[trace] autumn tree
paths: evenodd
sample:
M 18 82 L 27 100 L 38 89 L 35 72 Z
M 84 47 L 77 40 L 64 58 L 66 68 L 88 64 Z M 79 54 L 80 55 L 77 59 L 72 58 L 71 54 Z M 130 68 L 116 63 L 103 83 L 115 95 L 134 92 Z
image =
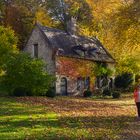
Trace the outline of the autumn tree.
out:
M 29 12 L 27 8 L 22 6 L 23 5 L 15 5 L 11 3 L 6 5 L 5 6 L 5 10 L 3 20 L 3 25 L 7 27 L 11 27 L 15 32 L 19 39 L 18 46 L 21 50 L 22 49 L 25 42 L 29 34 L 30 33 L 33 26 L 33 22 L 34 18 L 33 18 L 31 13 Z
M 10 26 L 15 32 L 19 39 L 18 46 L 21 50 L 24 47 L 28 37 L 36 21 L 36 12 L 39 7 L 41 7 L 40 2 L 39 0 L 5 0 L 1 0 L 0 7 L 0 12 L 1 24 L 5 26 L 5 27 L 9 27 Z
M 56 21 L 55 23 L 54 21 L 49 15 L 45 9 L 43 8 L 39 8 L 36 12 L 35 17 L 37 22 L 41 23 L 42 25 L 52 27 L 56 27 L 57 25 Z
M 140 2 L 137 0 L 94 0 L 19 0 L 0 0 L 0 14 L 1 24 L 7 26 L 11 26 L 15 31 L 19 38 L 19 45 L 22 49 L 24 45 L 32 28 L 35 22 L 38 21 L 44 25 L 52 27 L 60 28 L 66 30 L 66 24 L 72 15 L 77 18 L 78 34 L 92 37 L 97 36 L 117 61 L 118 67 L 123 64 L 122 60 L 126 62 L 130 55 L 132 59 L 136 61 L 137 65 L 140 61 L 139 55 L 140 49 L 140 44 L 139 40 L 140 36 L 140 12 L 139 8 Z
M 9 28 L 5 28 L 2 26 L 0 26 L 0 57 L 1 55 L 0 60 L 0 69 L 2 69 L 3 65 L 4 67 L 10 57 L 14 54 L 17 53 L 18 49 L 17 51 L 17 45 L 16 47 L 18 39 L 17 38 L 14 33 L 14 31 Z
M 138 72 L 139 70 L 140 72 L 139 64 L 140 60 L 138 57 L 138 53 L 140 50 L 140 40 L 139 42 L 140 34 L 140 24 L 139 20 L 140 16 L 139 6 L 140 2 L 134 2 L 130 4 L 128 4 L 120 8 L 118 13 L 114 16 L 116 19 L 116 20 L 112 22 L 115 26 L 112 30 L 116 44 L 115 46 L 114 44 L 114 54 L 117 60 L 118 60 L 118 64 L 121 66 L 126 60 L 125 64 L 127 64 L 128 62 L 132 62 L 130 63 L 127 69 L 129 69 L 129 67 L 132 71 L 133 74 L 136 68 Z M 123 68 L 123 71 L 127 70 L 126 69 L 124 70 Z M 135 63 L 135 67 L 134 69 L 134 65 Z M 125 66 L 124 64 L 124 68 L 126 68 Z M 129 70 L 128 71 L 129 73 Z
M 120 68 L 116 71 L 119 73 L 126 72 L 126 71 L 130 72 L 130 71 L 134 73 L 136 68 L 138 72 L 139 71 L 138 67 L 140 60 L 138 53 L 140 52 L 140 44 L 139 40 L 140 36 L 140 32 L 139 28 L 140 24 L 139 25 L 140 12 L 139 8 L 140 2 L 138 1 L 133 1 L 129 0 L 125 1 L 119 0 L 110 0 L 112 1 L 102 0 L 96 1 L 87 0 L 93 12 L 94 18 L 94 19 L 95 24 L 96 22 L 97 28 L 91 28 L 91 25 L 89 28 L 82 31 L 82 34 L 93 36 L 93 35 L 98 36 L 98 38 L 102 41 L 104 45 L 110 52 L 116 60 L 117 62 L 117 68 Z M 135 63 L 135 68 L 133 70 L 134 66 L 132 63 L 126 64 L 126 63 L 132 61 Z M 125 66 L 127 65 L 128 67 Z
M 49 14 L 53 19 L 54 20 L 59 23 L 59 27 L 65 29 L 66 29 L 66 25 L 68 20 L 73 16 L 77 18 L 77 23 L 87 26 L 90 24 L 88 23 L 92 23 L 92 16 L 89 5 L 88 4 L 86 1 L 87 0 L 74 0 L 76 1 L 70 0 L 46 0 L 45 7 L 47 10 Z

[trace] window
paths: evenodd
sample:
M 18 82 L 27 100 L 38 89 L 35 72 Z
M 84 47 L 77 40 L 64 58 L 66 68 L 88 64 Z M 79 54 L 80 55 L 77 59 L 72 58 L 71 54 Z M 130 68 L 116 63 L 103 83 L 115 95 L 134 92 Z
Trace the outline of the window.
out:
M 87 49 L 82 46 L 83 45 L 78 45 L 73 47 L 72 48 L 73 52 L 82 57 L 84 57 L 87 50 Z
M 85 52 L 81 50 L 76 50 L 77 54 L 81 56 L 82 57 L 86 56 L 85 55 Z
M 79 77 L 77 79 L 77 90 L 79 91 L 81 88 L 81 83 L 82 79 L 83 78 Z
M 90 77 L 78 77 L 77 80 L 77 90 L 79 91 L 83 89 L 90 89 Z
M 85 89 L 90 89 L 90 77 L 86 77 L 85 80 Z
M 34 44 L 33 47 L 33 56 L 36 58 L 38 58 L 38 44 Z
M 98 76 L 97 78 L 96 76 L 95 87 L 98 89 L 108 86 L 108 78 L 104 76 Z

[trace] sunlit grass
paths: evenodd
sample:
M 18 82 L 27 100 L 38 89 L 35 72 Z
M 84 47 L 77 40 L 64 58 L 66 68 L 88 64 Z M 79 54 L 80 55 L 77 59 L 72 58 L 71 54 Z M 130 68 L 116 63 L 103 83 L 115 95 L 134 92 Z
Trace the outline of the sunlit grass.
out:
M 39 135 L 40 134 L 48 127 L 53 128 L 53 127 L 57 127 L 57 120 L 58 122 L 57 116 L 55 113 L 46 111 L 42 106 L 38 105 L 29 105 L 22 103 L 18 103 L 13 99 L 4 98 L 0 98 L 0 139 L 24 139 L 27 137 L 37 134 Z
M 128 126 L 134 122 L 135 114 L 135 108 L 134 101 L 130 98 L 123 99 L 118 100 L 110 99 L 88 99 L 68 97 L 58 97 L 54 99 L 50 99 L 43 97 L 36 97 L 14 98 L 9 98 L 1 97 L 0 100 L 0 140 L 18 139 L 21 140 L 25 139 L 38 140 L 46 139 L 47 140 L 64 140 L 68 139 L 73 140 L 86 140 L 90 139 L 101 140 L 113 140 L 122 139 L 123 134 Z M 130 128 L 129 133 L 132 132 Z

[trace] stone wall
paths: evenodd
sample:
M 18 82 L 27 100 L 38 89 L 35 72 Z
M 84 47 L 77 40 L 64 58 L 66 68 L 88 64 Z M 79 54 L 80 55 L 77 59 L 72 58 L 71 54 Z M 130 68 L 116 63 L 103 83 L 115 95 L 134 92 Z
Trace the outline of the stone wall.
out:
M 62 95 L 61 86 L 62 82 L 61 84 L 61 79 L 65 77 L 67 80 L 67 94 L 69 95 L 80 94 L 80 91 L 77 90 L 77 77 L 74 78 L 66 76 L 67 75 L 56 75 L 57 78 L 56 83 L 56 94 L 61 95 Z
M 37 26 L 36 26 L 32 32 L 28 41 L 24 49 L 24 51 L 29 53 L 32 57 L 34 57 L 33 54 L 33 48 L 34 44 L 38 44 L 38 54 L 39 58 L 41 58 L 46 62 L 47 66 L 46 68 L 49 74 L 55 74 L 55 60 L 52 55 L 53 51 L 52 46 L 49 45 L 46 40 L 43 34 Z

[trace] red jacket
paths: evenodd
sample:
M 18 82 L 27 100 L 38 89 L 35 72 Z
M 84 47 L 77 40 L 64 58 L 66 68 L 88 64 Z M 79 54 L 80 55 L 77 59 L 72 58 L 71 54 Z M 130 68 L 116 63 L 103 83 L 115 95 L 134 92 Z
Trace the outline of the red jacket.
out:
M 136 89 L 134 92 L 134 96 L 135 102 L 140 102 L 140 89 Z

